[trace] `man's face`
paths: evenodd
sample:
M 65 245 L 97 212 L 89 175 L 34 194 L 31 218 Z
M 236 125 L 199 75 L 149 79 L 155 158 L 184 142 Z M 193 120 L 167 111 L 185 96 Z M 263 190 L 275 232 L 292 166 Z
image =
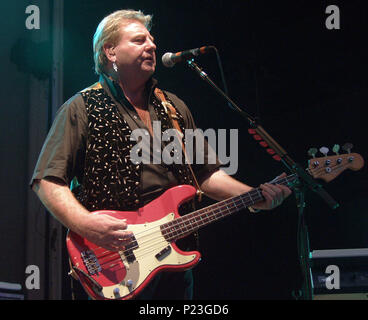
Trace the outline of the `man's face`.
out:
M 146 73 L 149 77 L 154 73 L 156 65 L 156 53 L 155 55 L 156 46 L 153 41 L 155 41 L 144 25 L 137 21 L 131 21 L 133 22 L 121 26 L 120 30 L 121 36 L 120 40 L 114 49 L 116 56 L 116 63 L 118 67 L 125 75 L 134 74 L 141 72 Z

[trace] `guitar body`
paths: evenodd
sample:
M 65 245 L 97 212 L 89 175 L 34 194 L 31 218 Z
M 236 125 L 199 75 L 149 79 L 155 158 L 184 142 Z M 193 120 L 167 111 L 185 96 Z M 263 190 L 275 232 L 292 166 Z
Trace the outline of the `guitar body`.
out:
M 107 214 L 116 218 L 127 220 L 127 230 L 133 231 L 134 239 L 131 247 L 119 252 L 113 252 L 97 246 L 73 232 L 69 231 L 66 239 L 70 262 L 82 285 L 90 297 L 94 299 L 131 299 L 138 295 L 159 272 L 166 271 L 185 271 L 195 266 L 200 261 L 200 253 L 196 251 L 184 252 L 177 247 L 174 241 L 167 241 L 161 231 L 160 226 L 180 217 L 178 210 L 180 205 L 194 197 L 196 191 L 194 187 L 187 185 L 183 185 L 169 189 L 158 198 L 136 211 L 114 211 L 106 210 L 96 211 L 91 214 Z
M 121 300 L 135 298 L 160 271 L 184 271 L 195 266 L 200 260 L 200 253 L 196 251 L 184 252 L 176 246 L 175 241 L 186 236 L 202 227 L 264 200 L 261 188 L 255 188 L 248 192 L 222 201 L 180 217 L 178 210 L 181 204 L 193 198 L 197 192 L 193 186 L 181 185 L 168 190 L 159 197 L 145 206 L 135 211 L 128 212 L 108 210 L 95 211 L 91 214 L 106 214 L 119 219 L 127 219 L 127 229 L 133 233 L 132 241 L 121 251 L 115 252 L 99 247 L 70 230 L 67 236 L 67 246 L 73 275 L 79 280 L 86 291 L 92 299 L 117 299 Z M 352 170 L 359 170 L 364 164 L 363 158 L 358 154 L 349 153 L 323 158 L 314 158 L 309 167 L 309 173 L 315 178 L 321 178 L 328 182 L 332 180 L 348 168 Z M 279 177 L 269 182 L 273 184 L 282 184 L 290 187 L 299 179 L 295 173 L 286 177 Z

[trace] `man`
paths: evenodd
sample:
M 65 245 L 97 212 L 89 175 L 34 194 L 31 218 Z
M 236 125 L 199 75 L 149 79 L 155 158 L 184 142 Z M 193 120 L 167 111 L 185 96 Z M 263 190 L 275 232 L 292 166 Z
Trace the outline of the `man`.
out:
M 96 72 L 101 76 L 99 82 L 77 94 L 60 108 L 40 155 L 31 183 L 33 189 L 49 211 L 66 227 L 99 246 L 113 251 L 122 250 L 129 242 L 130 232 L 126 231 L 126 222 L 107 215 L 90 215 L 91 211 L 104 209 L 133 210 L 144 205 L 172 186 L 180 184 L 195 184 L 187 165 L 145 164 L 133 164 L 130 158 L 130 152 L 134 144 L 129 138 L 135 128 L 146 128 L 153 140 L 152 121 L 161 121 L 163 128 L 172 127 L 154 91 L 158 84 L 152 77 L 156 67 L 156 45 L 149 31 L 152 16 L 146 16 L 140 11 L 120 10 L 104 18 L 99 25 L 94 36 L 94 56 Z M 207 163 L 193 167 L 201 189 L 208 196 L 218 201 L 249 191 L 253 188 L 236 180 L 219 169 L 220 163 L 212 164 Z M 166 281 L 167 288 L 157 287 L 157 282 L 142 293 L 143 298 L 160 298 L 166 289 L 168 298 L 192 298 L 192 279 L 189 272 L 173 276 L 163 275 L 159 285 Z M 261 188 L 265 200 L 255 205 L 254 209 L 269 210 L 279 205 L 291 192 L 289 188 L 281 185 L 263 184 Z M 195 127 L 190 112 L 182 101 L 169 92 L 165 92 L 166 97 L 175 106 L 182 129 Z M 80 187 L 74 188 L 76 180 Z

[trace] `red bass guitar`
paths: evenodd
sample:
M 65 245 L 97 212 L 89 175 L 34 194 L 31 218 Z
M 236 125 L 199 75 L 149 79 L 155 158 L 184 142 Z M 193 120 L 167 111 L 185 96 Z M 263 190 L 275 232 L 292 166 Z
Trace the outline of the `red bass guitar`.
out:
M 94 299 L 130 299 L 135 297 L 150 281 L 156 274 L 162 271 L 183 271 L 194 267 L 200 260 L 201 254 L 197 251 L 184 252 L 176 246 L 175 241 L 190 234 L 198 229 L 250 206 L 264 199 L 260 188 L 256 188 L 244 194 L 219 202 L 207 207 L 182 216 L 178 215 L 178 209 L 181 204 L 193 198 L 196 193 L 196 189 L 188 185 L 181 185 L 168 190 L 159 197 L 145 206 L 135 211 L 113 211 L 105 210 L 92 212 L 92 214 L 106 214 L 119 219 L 126 219 L 128 225 L 127 230 L 132 231 L 133 235 L 131 242 L 124 250 L 116 252 L 109 251 L 92 243 L 69 230 L 67 237 L 67 244 L 72 272 L 79 280 L 90 297 Z M 335 176 L 347 167 L 356 170 L 363 164 L 346 160 L 337 164 L 328 172 L 314 168 L 309 169 L 311 174 L 316 173 L 318 178 L 322 178 L 327 174 L 331 173 Z M 276 179 L 270 183 L 288 185 L 293 184 L 297 179 L 296 175 L 291 175 L 284 178 Z

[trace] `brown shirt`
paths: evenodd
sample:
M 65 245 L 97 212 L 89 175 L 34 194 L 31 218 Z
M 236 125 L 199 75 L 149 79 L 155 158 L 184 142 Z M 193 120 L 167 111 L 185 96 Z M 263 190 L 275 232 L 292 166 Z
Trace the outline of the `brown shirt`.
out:
M 32 184 L 35 179 L 42 179 L 48 177 L 55 177 L 60 179 L 68 185 L 70 185 L 74 177 L 81 183 L 83 176 L 87 134 L 88 130 L 88 118 L 84 101 L 80 93 L 77 93 L 62 106 L 58 111 L 54 121 L 43 146 L 30 183 Z M 177 180 L 173 174 L 167 167 L 160 164 L 143 164 L 140 185 L 141 198 L 145 204 L 154 199 L 167 189 L 178 184 Z M 102 75 L 99 82 L 117 105 L 128 124 L 132 130 L 140 128 L 147 128 L 138 115 L 133 106 L 129 103 L 119 85 Z M 197 178 L 200 180 L 206 174 L 219 168 L 220 164 L 218 160 L 214 163 L 213 158 L 209 161 L 208 150 L 208 145 L 206 139 L 204 145 L 203 155 L 204 164 L 193 164 L 192 166 Z M 183 101 L 179 99 L 176 95 L 166 92 L 169 98 L 174 104 L 184 119 L 186 129 L 196 129 L 193 118 L 189 110 Z M 152 121 L 158 120 L 156 113 L 152 104 L 152 97 L 153 91 L 157 83 L 155 79 L 151 79 L 147 84 L 149 92 L 148 109 Z M 153 139 L 150 135 L 151 143 L 151 155 L 153 151 Z

